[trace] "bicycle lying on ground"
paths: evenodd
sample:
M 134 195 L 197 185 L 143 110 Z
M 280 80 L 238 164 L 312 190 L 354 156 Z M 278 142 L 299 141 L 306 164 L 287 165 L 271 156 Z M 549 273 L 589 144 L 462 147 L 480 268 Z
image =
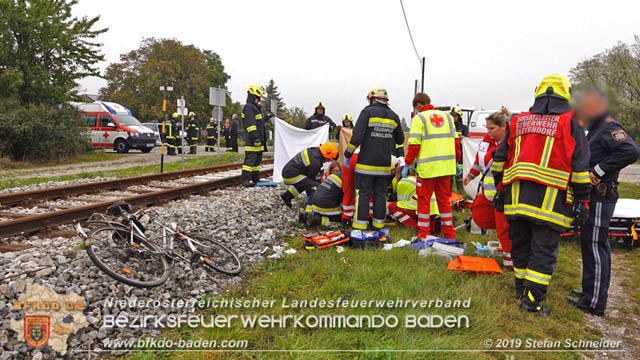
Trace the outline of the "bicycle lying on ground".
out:
M 83 224 L 91 228 L 88 232 L 79 223 L 76 228 L 78 235 L 84 239 L 87 253 L 97 267 L 115 280 L 133 286 L 143 288 L 157 287 L 167 281 L 171 268 L 185 262 L 194 265 L 202 264 L 208 269 L 231 275 L 239 274 L 242 269 L 242 262 L 235 252 L 217 241 L 179 229 L 175 223 L 165 224 L 155 211 L 149 209 L 134 211 L 129 203 L 117 202 L 108 208 L 107 215 L 95 213 Z M 149 238 L 146 234 L 147 230 L 143 225 L 142 219 L 151 226 L 158 225 L 162 231 L 162 235 Z

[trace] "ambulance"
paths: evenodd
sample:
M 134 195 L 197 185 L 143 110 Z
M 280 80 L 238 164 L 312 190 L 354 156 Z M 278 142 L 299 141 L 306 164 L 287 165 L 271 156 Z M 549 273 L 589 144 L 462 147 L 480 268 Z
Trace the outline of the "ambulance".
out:
M 149 153 L 156 145 L 156 138 L 154 132 L 150 129 L 144 126 L 132 115 L 130 110 L 124 106 L 111 102 L 95 102 L 91 103 L 71 103 L 80 110 L 82 118 L 86 121 L 87 129 L 91 135 L 91 140 L 93 148 L 111 148 L 120 153 L 126 153 L 131 149 L 137 149 L 145 153 Z

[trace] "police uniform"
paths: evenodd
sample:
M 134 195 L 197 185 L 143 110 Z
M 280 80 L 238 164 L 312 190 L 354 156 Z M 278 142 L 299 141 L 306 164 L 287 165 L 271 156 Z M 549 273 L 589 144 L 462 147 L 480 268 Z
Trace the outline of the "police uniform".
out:
M 238 140 L 239 121 L 236 119 L 232 119 L 230 123 L 229 134 L 231 152 L 238 152 Z
M 314 224 L 326 226 L 332 224 L 336 225 L 341 224 L 343 192 L 342 189 L 342 172 L 338 172 L 330 175 L 316 188 L 311 197 L 311 201 L 313 216 L 313 222 Z
M 606 113 L 590 123 L 588 137 L 591 154 L 588 169 L 601 180 L 599 185 L 592 187 L 588 221 L 581 229 L 581 245 L 583 265 L 582 280 L 582 296 L 578 302 L 578 306 L 604 313 L 606 307 L 610 277 L 611 265 L 610 246 L 608 240 L 609 223 L 614 211 L 618 197 L 617 184 L 620 170 L 636 161 L 639 155 L 637 146 L 627 134 L 624 128 Z
M 209 121 L 205 129 L 207 134 L 207 138 L 205 147 L 205 151 L 208 152 L 214 152 L 216 147 L 217 133 L 217 126 L 215 122 Z
M 255 103 L 255 99 L 260 99 L 256 95 L 249 93 L 247 98 L 247 102 L 244 106 L 242 116 L 244 125 L 245 149 L 245 156 L 242 169 L 242 182 L 243 186 L 249 186 L 254 185 L 260 180 L 260 165 L 262 161 L 263 147 L 262 148 L 264 129 L 264 122 L 262 112 L 260 105 Z
M 386 214 L 386 191 L 389 180 L 389 174 L 391 170 L 391 158 L 393 145 L 404 143 L 404 135 L 398 115 L 385 104 L 379 102 L 366 106 L 361 112 L 354 128 L 352 137 L 344 154 L 345 158 L 350 158 L 359 146 L 360 151 L 354 171 L 355 177 L 356 200 L 355 217 L 353 224 L 354 230 L 366 230 L 368 226 L 369 204 L 370 195 L 373 191 L 373 227 L 379 229 L 384 226 Z
M 513 117 L 493 159 L 492 170 L 495 183 L 504 188 L 504 192 L 496 195 L 499 200 L 504 200 L 504 212 L 509 222 L 509 236 L 512 241 L 512 255 L 517 295 L 522 298 L 521 309 L 548 315 L 548 310 L 539 303 L 544 299 L 557 262 L 560 234 L 572 225 L 574 214 L 574 203 L 588 200 L 590 187 L 588 172 L 589 148 L 584 132 L 568 103 L 568 99 L 542 93 L 536 99 L 529 112 L 522 113 Z M 566 88 L 571 86 L 566 79 Z
M 288 185 L 288 189 L 281 195 L 286 204 L 303 192 L 310 196 L 319 184 L 319 180 L 321 176 L 321 171 L 323 164 L 323 156 L 319 147 L 311 147 L 300 152 L 287 162 L 282 171 L 283 182 Z M 307 212 L 311 212 L 311 207 L 309 207 Z

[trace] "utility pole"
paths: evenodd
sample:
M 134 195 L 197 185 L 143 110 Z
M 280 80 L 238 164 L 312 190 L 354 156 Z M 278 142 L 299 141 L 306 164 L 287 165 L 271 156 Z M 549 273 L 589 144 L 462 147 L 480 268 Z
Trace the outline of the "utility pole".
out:
M 161 154 L 160 173 L 163 173 L 164 158 L 165 150 L 166 133 L 165 133 L 167 117 L 167 92 L 173 92 L 173 86 L 161 86 L 159 91 L 163 91 L 163 99 L 162 104 L 163 118 L 161 132 Z
M 421 92 L 425 93 L 424 92 L 424 88 L 425 70 L 425 57 L 422 57 L 422 77 L 421 88 Z

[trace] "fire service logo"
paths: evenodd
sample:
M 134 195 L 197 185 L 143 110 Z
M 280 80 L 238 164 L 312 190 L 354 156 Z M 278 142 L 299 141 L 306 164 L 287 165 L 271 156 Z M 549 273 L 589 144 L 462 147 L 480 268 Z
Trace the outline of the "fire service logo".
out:
M 50 317 L 43 315 L 26 315 L 24 318 L 24 339 L 29 346 L 36 348 L 42 347 L 47 344 L 50 336 Z

